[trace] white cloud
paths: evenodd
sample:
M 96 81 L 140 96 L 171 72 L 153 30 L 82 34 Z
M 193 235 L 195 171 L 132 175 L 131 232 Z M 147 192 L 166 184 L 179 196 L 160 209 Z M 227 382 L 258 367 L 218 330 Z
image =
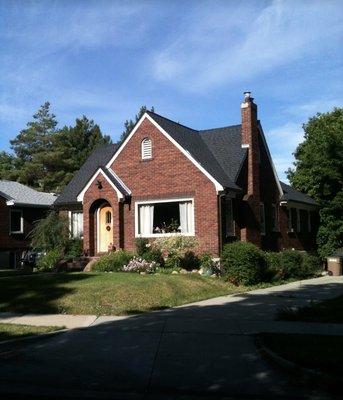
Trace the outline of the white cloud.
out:
M 319 54 L 322 48 L 327 48 L 342 38 L 343 27 L 342 23 L 343 11 L 340 1 L 274 1 L 266 7 L 260 10 L 260 2 L 249 2 L 248 6 L 234 8 L 236 3 L 221 3 L 222 8 L 208 6 L 194 13 L 191 19 L 179 27 L 173 40 L 164 44 L 163 48 L 155 54 L 152 65 L 152 73 L 157 80 L 167 82 L 185 89 L 203 91 L 221 84 L 254 78 L 258 75 L 312 54 Z

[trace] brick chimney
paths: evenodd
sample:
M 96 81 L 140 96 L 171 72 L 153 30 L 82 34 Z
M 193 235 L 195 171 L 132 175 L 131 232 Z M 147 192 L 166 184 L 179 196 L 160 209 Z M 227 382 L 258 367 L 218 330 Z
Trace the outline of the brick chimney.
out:
M 257 115 L 257 106 L 254 102 L 250 92 L 244 92 L 244 100 L 241 106 L 241 110 L 242 126 L 241 130 L 242 138 L 242 147 L 247 149 L 247 190 L 243 199 L 246 203 L 246 217 L 245 226 L 241 231 L 241 240 L 248 241 L 260 246 L 261 242 L 260 225 L 260 165 L 259 142 L 259 135 Z

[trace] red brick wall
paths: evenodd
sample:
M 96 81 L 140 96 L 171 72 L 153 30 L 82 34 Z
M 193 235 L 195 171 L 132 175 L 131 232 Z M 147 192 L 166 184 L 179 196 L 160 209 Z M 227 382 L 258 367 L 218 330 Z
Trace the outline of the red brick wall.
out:
M 142 200 L 194 197 L 195 223 L 195 233 L 200 243 L 200 250 L 205 250 L 217 255 L 219 250 L 217 194 L 213 183 L 146 118 L 114 162 L 112 168 L 132 192 L 132 200 L 131 205 L 125 204 L 123 208 L 124 234 L 123 242 L 126 249 L 134 249 L 135 230 L 134 207 L 135 201 Z M 141 142 L 146 136 L 152 140 L 153 158 L 149 160 L 141 160 Z
M 42 218 L 46 215 L 47 211 L 46 209 L 37 208 L 21 207 L 10 207 L 6 205 L 6 200 L 0 196 L 0 250 L 22 250 L 28 248 L 30 243 L 30 239 L 26 236 L 33 230 L 34 222 Z M 24 234 L 10 234 L 10 209 L 19 209 L 23 211 L 24 227 Z
M 84 194 L 83 205 L 84 238 L 83 246 L 85 251 L 93 256 L 97 251 L 96 246 L 97 236 L 96 213 L 99 206 L 104 202 L 108 202 L 112 208 L 112 220 L 113 244 L 116 248 L 120 248 L 119 227 L 119 207 L 118 198 L 116 192 L 103 175 L 100 172 L 98 175 Z M 98 188 L 97 184 L 97 180 L 101 181 L 101 189 Z

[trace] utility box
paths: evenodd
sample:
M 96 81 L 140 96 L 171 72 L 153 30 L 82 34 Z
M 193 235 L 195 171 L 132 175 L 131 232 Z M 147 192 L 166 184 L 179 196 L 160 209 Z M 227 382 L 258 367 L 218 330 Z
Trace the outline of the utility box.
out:
M 342 275 L 342 264 L 343 256 L 343 252 L 340 248 L 340 250 L 330 257 L 327 257 L 327 268 L 329 272 L 330 275 L 334 276 L 338 276 Z

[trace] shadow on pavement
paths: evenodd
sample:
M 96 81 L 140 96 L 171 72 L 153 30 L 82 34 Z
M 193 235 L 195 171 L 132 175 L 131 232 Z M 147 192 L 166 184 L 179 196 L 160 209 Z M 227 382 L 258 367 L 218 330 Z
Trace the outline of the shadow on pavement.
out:
M 25 393 L 24 398 L 30 398 L 29 393 L 36 398 L 60 398 L 181 399 L 205 398 L 256 399 L 316 399 L 333 398 L 314 389 L 305 388 L 290 378 L 272 369 L 259 356 L 255 348 L 253 336 L 245 333 L 244 325 L 255 321 L 262 328 L 273 320 L 276 312 L 282 306 L 303 305 L 311 299 L 338 295 L 343 293 L 343 285 L 338 283 L 327 283 L 321 287 L 305 284 L 296 290 L 263 294 L 248 294 L 234 296 L 227 304 L 194 305 L 123 318 L 113 321 L 108 317 L 100 317 L 94 325 L 88 328 L 70 331 L 42 342 L 17 346 L 9 350 L 0 349 L 0 394 L 15 393 L 20 399 L 20 393 Z

